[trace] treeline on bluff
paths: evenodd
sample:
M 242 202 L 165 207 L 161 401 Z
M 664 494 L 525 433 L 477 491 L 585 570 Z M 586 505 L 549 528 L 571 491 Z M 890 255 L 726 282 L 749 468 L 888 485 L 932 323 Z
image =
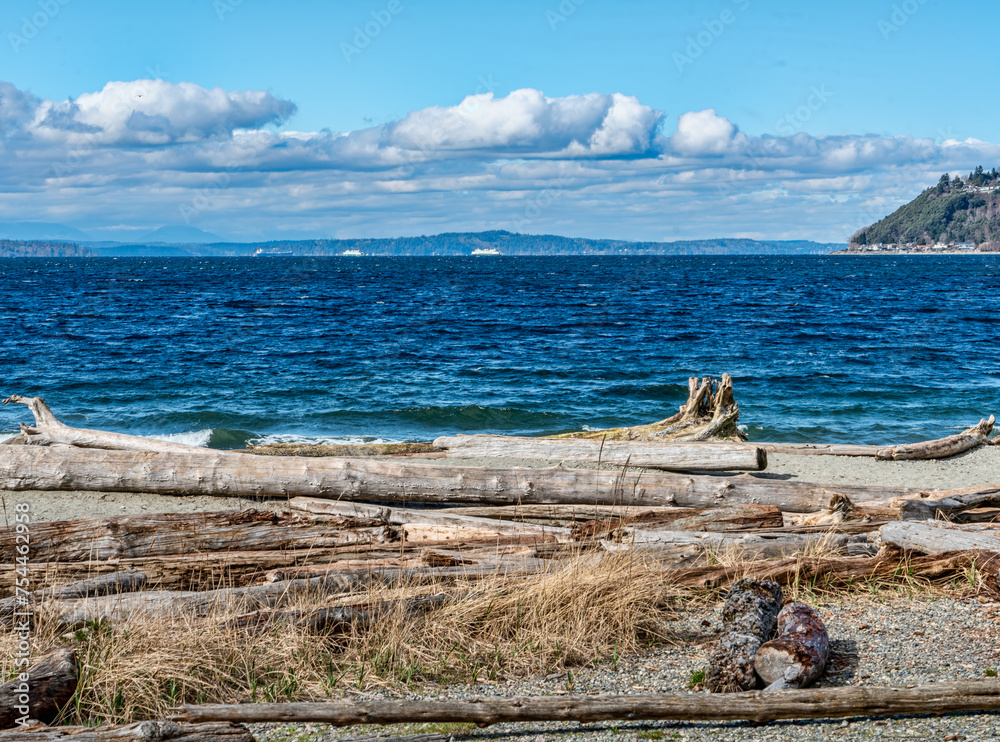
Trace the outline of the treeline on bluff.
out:
M 918 244 L 971 242 L 977 244 L 1000 241 L 1000 173 L 996 168 L 987 172 L 980 166 L 966 178 L 942 176 L 937 185 L 924 191 L 912 201 L 876 223 L 857 232 L 851 239 L 851 243 L 859 245 L 912 243 Z
M 93 257 L 93 252 L 89 249 L 70 243 L 41 241 L 20 241 L 0 239 L 0 258 L 37 257 Z

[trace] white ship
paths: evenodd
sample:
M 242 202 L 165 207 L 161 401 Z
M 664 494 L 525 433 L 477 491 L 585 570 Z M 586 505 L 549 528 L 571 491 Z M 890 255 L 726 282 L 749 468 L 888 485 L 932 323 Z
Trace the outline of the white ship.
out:
M 490 248 L 489 249 L 477 248 L 472 251 L 471 255 L 501 255 L 500 251 L 496 249 Z
M 344 256 L 363 256 L 363 253 L 359 250 L 353 249 L 351 250 L 346 250 L 341 254 Z

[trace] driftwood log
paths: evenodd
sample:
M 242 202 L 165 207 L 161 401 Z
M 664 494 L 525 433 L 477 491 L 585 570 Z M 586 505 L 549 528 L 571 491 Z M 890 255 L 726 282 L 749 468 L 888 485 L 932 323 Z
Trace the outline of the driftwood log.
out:
M 0 600 L 0 626 L 10 626 L 16 622 L 15 612 L 26 605 L 35 605 L 45 600 L 67 600 L 130 592 L 141 589 L 147 581 L 147 575 L 134 569 L 102 575 L 28 593 L 23 602 L 13 596 Z
M 520 504 L 629 505 L 637 507 L 665 505 L 705 508 L 739 504 L 776 505 L 786 512 L 814 512 L 822 509 L 835 493 L 857 502 L 926 495 L 926 490 L 900 488 L 796 483 L 745 475 L 728 476 L 690 475 L 645 470 L 620 472 L 561 468 L 495 468 L 411 463 L 405 459 L 390 460 L 255 456 L 198 449 L 187 454 L 0 445 L 0 490 L 79 490 L 145 492 L 174 495 L 257 496 L 285 497 L 296 496 L 400 502 L 416 501 L 461 504 L 514 505 Z
M 1000 529 L 968 525 L 958 526 L 941 522 L 932 522 L 898 521 L 885 524 L 879 531 L 883 543 L 926 554 L 938 554 L 951 551 L 982 550 L 1000 552 Z
M 74 727 L 62 726 L 50 727 L 41 725 L 15 729 L 0 732 L 0 742 L 254 742 L 254 736 L 242 725 L 226 722 L 215 722 L 190 724 L 156 721 L 144 721 L 122 726 L 96 727 Z
M 722 634 L 717 646 L 710 656 L 705 679 L 706 688 L 714 693 L 728 693 L 751 690 L 758 686 L 759 681 L 754 668 L 754 657 L 759 647 L 774 636 L 777 628 L 777 616 L 781 607 L 782 593 L 781 587 L 773 581 L 759 581 L 751 579 L 743 579 L 733 584 L 728 593 L 722 612 Z
M 568 462 L 586 462 L 683 471 L 760 471 L 767 467 L 766 451 L 753 445 L 722 442 L 687 443 L 681 442 L 643 442 L 566 438 L 539 438 L 486 435 L 460 435 L 436 438 L 433 445 L 447 451 L 447 458 L 521 458 Z
M 23 670 L 11 681 L 0 685 L 0 730 L 12 727 L 21 719 L 33 719 L 46 722 L 52 722 L 68 703 L 76 690 L 78 681 L 75 652 L 69 649 L 62 649 L 42 658 L 29 669 Z
M 995 423 L 995 418 L 991 416 L 969 429 L 958 434 L 939 439 L 917 443 L 886 446 L 846 444 L 826 444 L 779 442 L 754 442 L 753 445 L 761 448 L 770 453 L 801 455 L 824 455 L 858 457 L 871 457 L 880 460 L 905 460 L 946 458 L 986 444 L 996 444 L 987 438 Z
M 759 647 L 754 659 L 754 666 L 757 674 L 767 686 L 764 690 L 771 691 L 808 687 L 822 675 L 829 657 L 829 637 L 824 623 L 810 606 L 795 601 L 784 606 L 777 616 L 777 636 Z
M 512 537 L 522 539 L 527 543 L 534 541 L 568 541 L 572 536 L 570 529 L 558 527 L 529 524 L 457 514 L 440 510 L 419 510 L 316 498 L 297 497 L 290 500 L 289 505 L 292 509 L 319 515 L 326 515 L 370 521 L 381 521 L 401 528 L 404 538 L 411 541 L 427 541 L 431 540 L 454 541 L 471 538 Z
M 740 720 L 764 723 L 782 719 L 804 719 L 870 716 L 937 714 L 1000 710 L 1000 680 L 986 679 L 901 687 L 865 687 L 859 686 L 711 695 L 688 693 L 653 695 L 573 695 L 550 697 L 480 697 L 464 700 L 339 700 L 317 703 L 282 703 L 184 706 L 171 710 L 170 720 L 193 722 L 222 720 L 241 722 L 314 722 L 334 725 L 420 723 L 473 723 L 482 726 L 505 722 L 575 721 L 579 722 L 661 720 L 693 721 Z
M 43 522 L 31 525 L 31 559 L 59 562 L 192 554 L 210 552 L 272 550 L 295 548 L 323 548 L 392 543 L 402 539 L 397 530 L 376 521 L 361 521 L 335 517 L 326 519 L 247 509 L 246 510 L 203 513 L 175 513 L 116 516 L 106 518 Z M 14 562 L 17 532 L 14 527 L 0 528 L 0 562 Z M 89 455 L 101 452 L 82 452 Z
M 649 441 L 703 441 L 712 439 L 745 440 L 745 436 L 738 428 L 739 408 L 733 393 L 732 377 L 724 373 L 719 383 L 708 377 L 699 380 L 694 377 L 688 379 L 689 396 L 676 415 L 655 423 L 630 427 L 571 433 L 552 437 L 602 440 Z
M 972 494 L 956 494 L 937 500 L 903 500 L 899 506 L 901 520 L 935 520 L 941 518 L 946 518 L 950 520 L 961 519 L 963 514 L 971 509 L 993 506 L 1000 506 L 1000 487 L 996 487 L 991 491 L 985 491 Z
M 761 505 L 739 505 L 723 508 L 703 509 L 669 508 L 642 511 L 632 515 L 615 514 L 611 511 L 612 517 L 590 520 L 572 526 L 573 537 L 578 540 L 596 537 L 629 526 L 681 531 L 732 532 L 756 530 L 770 530 L 783 528 L 783 515 L 777 507 Z

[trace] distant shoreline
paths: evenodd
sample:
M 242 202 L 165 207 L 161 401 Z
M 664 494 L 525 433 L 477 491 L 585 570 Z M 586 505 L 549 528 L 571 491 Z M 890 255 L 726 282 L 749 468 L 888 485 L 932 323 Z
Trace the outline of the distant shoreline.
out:
M 1000 256 L 1000 252 L 958 251 L 938 251 L 930 252 L 922 251 L 918 252 L 904 251 L 880 251 L 876 252 L 868 251 L 863 252 L 857 251 L 835 251 L 827 254 L 830 256 L 850 256 L 865 257 L 898 256 L 932 257 L 946 255 L 969 256 Z

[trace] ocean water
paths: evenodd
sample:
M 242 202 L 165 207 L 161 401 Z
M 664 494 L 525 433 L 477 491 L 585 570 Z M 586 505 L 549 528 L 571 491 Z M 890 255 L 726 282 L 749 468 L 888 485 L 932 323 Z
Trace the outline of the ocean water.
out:
M 687 376 L 731 374 L 750 439 L 873 443 L 904 442 L 949 435 L 1000 409 L 1000 259 L 995 256 L 739 257 L 413 258 L 157 258 L 0 260 L 0 394 L 42 395 L 65 423 L 228 448 L 259 440 L 367 441 L 426 440 L 442 434 L 483 432 L 530 435 L 649 422 L 671 415 L 686 397 Z M 0 436 L 14 433 L 31 416 L 23 406 L 0 407 Z

